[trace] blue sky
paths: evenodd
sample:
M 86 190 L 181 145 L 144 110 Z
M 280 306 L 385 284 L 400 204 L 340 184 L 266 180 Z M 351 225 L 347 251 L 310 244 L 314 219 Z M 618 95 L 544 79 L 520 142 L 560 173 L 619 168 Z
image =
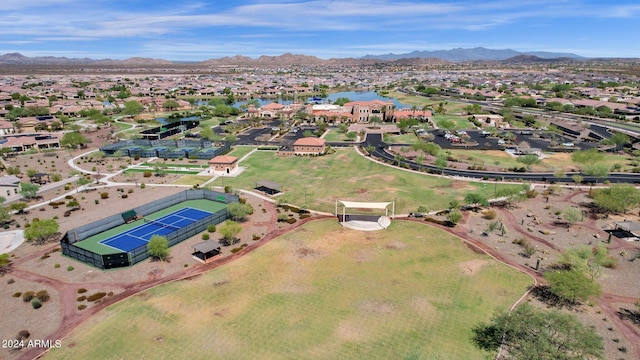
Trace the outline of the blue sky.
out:
M 0 5 L 0 53 L 19 52 L 27 56 L 55 56 L 123 59 L 136 56 L 186 61 L 195 61 L 238 55 L 253 57 L 289 53 L 311 55 L 326 59 L 336 57 L 358 57 L 370 54 L 403 53 L 418 50 L 436 50 L 482 46 L 494 49 L 510 48 L 519 51 L 542 51 L 569 52 L 588 57 L 640 57 L 637 37 L 640 32 L 640 2 L 616 0 L 567 0 L 437 1 L 343 0 L 325 1 L 277 0 L 205 1 L 127 0 L 1 0 Z

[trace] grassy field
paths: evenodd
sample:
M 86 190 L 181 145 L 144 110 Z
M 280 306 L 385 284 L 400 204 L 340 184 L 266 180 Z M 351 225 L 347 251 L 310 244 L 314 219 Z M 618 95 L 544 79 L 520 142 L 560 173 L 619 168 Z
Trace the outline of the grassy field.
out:
M 418 138 L 413 132 L 409 132 L 409 133 L 398 135 L 392 135 L 388 136 L 389 141 L 392 143 L 415 144 L 418 140 Z M 385 137 L 385 142 L 387 138 L 388 137 Z
M 463 117 L 451 115 L 444 115 L 436 114 L 433 116 L 433 120 L 439 128 L 442 128 L 441 123 L 444 120 L 449 120 L 453 121 L 456 125 L 456 129 L 474 129 L 477 127 L 471 123 L 467 118 L 468 117 Z
M 494 195 L 494 186 L 487 187 L 477 183 L 459 181 L 400 170 L 373 162 L 359 155 L 352 149 L 340 149 L 334 154 L 318 157 L 278 157 L 272 152 L 259 151 L 253 154 L 242 163 L 247 169 L 237 178 L 222 177 L 211 183 L 212 187 L 230 185 L 235 188 L 253 189 L 259 180 L 269 180 L 283 185 L 283 194 L 277 200 L 321 211 L 334 212 L 336 199 L 360 201 L 389 201 L 396 200 L 396 213 L 408 213 L 416 210 L 418 206 L 423 205 L 431 209 L 445 209 L 453 198 L 462 199 L 467 192 L 479 192 L 490 198 Z M 498 189 L 504 186 L 518 186 L 514 185 L 497 184 Z
M 194 279 L 167 284 L 147 291 L 108 308 L 65 338 L 61 349 L 54 349 L 46 355 L 45 359 L 357 359 L 481 359 L 489 355 L 476 349 L 470 342 L 473 325 L 489 319 L 495 309 L 509 307 L 532 283 L 529 277 L 465 247 L 459 239 L 427 225 L 395 221 L 388 230 L 370 233 L 343 229 L 333 220 L 312 222 L 279 238 L 250 254 Z
M 233 146 L 232 150 L 228 155 L 237 157 L 238 159 L 242 159 L 241 158 L 255 149 L 255 146 Z
M 354 141 L 348 139 L 343 132 L 336 128 L 333 128 L 329 130 L 329 132 L 325 135 L 324 139 L 329 142 L 343 141 L 344 142 L 352 142 Z

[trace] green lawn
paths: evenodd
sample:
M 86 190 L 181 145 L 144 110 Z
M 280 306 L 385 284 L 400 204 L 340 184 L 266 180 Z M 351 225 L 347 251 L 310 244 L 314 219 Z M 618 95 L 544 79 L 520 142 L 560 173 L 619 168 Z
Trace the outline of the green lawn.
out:
M 324 136 L 325 141 L 332 142 L 340 141 L 345 142 L 352 142 L 354 141 L 348 139 L 343 132 L 336 128 L 333 128 L 329 130 L 329 132 Z
M 233 146 L 232 150 L 228 155 L 237 157 L 238 159 L 242 159 L 241 158 L 255 149 L 255 146 Z
M 333 219 L 309 223 L 230 263 L 193 279 L 159 286 L 110 307 L 76 329 L 62 341 L 63 347 L 49 352 L 44 359 L 354 359 L 483 359 L 490 355 L 475 348 L 470 341 L 473 325 L 489 320 L 494 310 L 507 308 L 521 296 L 533 282 L 529 277 L 484 255 L 473 252 L 452 235 L 423 224 L 395 221 L 387 231 L 361 232 L 342 229 Z
M 253 154 L 242 163 L 247 169 L 236 178 L 222 177 L 210 184 L 214 187 L 230 185 L 235 188 L 253 189 L 259 180 L 269 180 L 283 185 L 283 194 L 277 197 L 277 200 L 320 211 L 334 212 L 336 200 L 373 201 L 396 201 L 396 213 L 408 213 L 416 210 L 418 206 L 423 205 L 431 209 L 445 209 L 453 198 L 462 199 L 467 192 L 479 192 L 490 198 L 494 195 L 494 185 L 489 188 L 473 182 L 465 182 L 405 171 L 376 163 L 359 155 L 352 149 L 339 149 L 334 154 L 317 157 L 277 157 L 274 152 L 259 151 Z M 514 185 L 497 184 L 497 188 Z
M 438 127 L 438 128 L 442 128 L 441 123 L 444 119 L 453 121 L 456 125 L 456 129 L 476 129 L 476 126 L 474 125 L 465 117 L 450 115 L 446 115 L 436 114 L 432 117 L 434 121 Z
M 399 143 L 409 144 L 413 144 L 417 142 L 418 138 L 413 132 L 409 132 L 409 133 L 398 135 L 393 135 L 385 136 L 385 141 L 389 140 L 389 142 L 398 144 Z

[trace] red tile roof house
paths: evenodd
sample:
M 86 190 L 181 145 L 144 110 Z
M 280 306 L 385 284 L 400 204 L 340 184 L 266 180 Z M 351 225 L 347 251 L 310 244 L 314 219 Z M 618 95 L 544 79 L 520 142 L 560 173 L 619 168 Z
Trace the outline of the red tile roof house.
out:
M 237 168 L 238 162 L 238 158 L 233 156 L 223 155 L 219 155 L 209 160 L 209 164 L 210 172 L 215 174 L 216 173 L 224 173 L 228 174 L 232 172 Z
M 21 191 L 20 179 L 14 175 L 8 175 L 0 177 L 0 196 L 7 197 L 11 196 L 16 195 Z
M 293 145 L 294 154 L 299 155 L 317 155 L 325 153 L 325 140 L 323 139 L 311 137 L 307 137 L 305 138 L 301 138 L 295 141 Z
M 353 114 L 357 122 L 362 123 L 368 123 L 371 117 L 376 116 L 383 121 L 388 121 L 392 120 L 392 116 L 395 106 L 393 101 L 371 100 L 373 101 L 353 101 L 344 104 L 344 109 Z
M 0 135 L 12 134 L 15 133 L 15 130 L 12 123 L 8 121 L 0 121 Z

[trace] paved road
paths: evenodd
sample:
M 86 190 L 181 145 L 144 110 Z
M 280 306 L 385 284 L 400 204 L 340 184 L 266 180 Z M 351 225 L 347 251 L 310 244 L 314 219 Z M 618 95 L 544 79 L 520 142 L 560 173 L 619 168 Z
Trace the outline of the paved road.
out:
M 439 174 L 477 179 L 492 180 L 507 180 L 533 182 L 541 182 L 556 181 L 573 183 L 572 175 L 579 175 L 583 176 L 583 182 L 590 183 L 600 182 L 607 180 L 613 183 L 629 183 L 633 184 L 640 183 L 640 174 L 622 173 L 612 173 L 605 179 L 596 179 L 595 177 L 583 175 L 579 172 L 569 172 L 563 178 L 557 179 L 553 173 L 524 173 L 463 170 L 447 168 L 442 169 L 430 164 L 421 164 L 408 160 L 401 160 L 401 163 L 413 170 Z M 384 142 L 380 134 L 368 134 L 363 146 L 374 146 L 375 149 L 371 155 L 385 162 L 394 162 L 396 157 L 385 150 L 390 146 Z

